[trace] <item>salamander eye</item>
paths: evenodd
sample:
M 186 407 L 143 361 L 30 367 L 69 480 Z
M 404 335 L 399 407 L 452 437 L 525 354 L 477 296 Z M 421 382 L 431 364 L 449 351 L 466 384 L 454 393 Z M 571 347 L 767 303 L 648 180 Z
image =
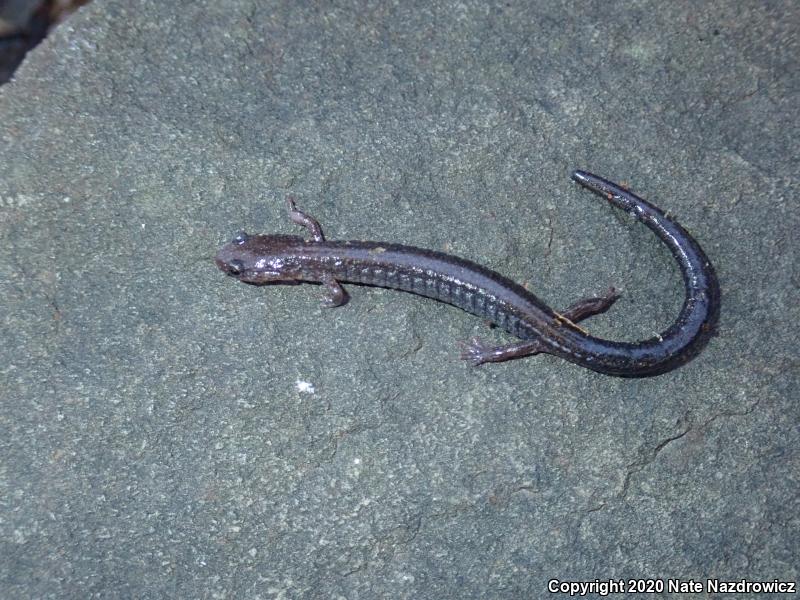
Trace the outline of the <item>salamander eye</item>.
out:
M 234 243 L 238 245 L 244 244 L 250 237 L 246 232 L 242 231 L 237 234 L 237 236 L 233 239 L 233 243 Z
M 227 272 L 231 275 L 237 276 L 243 273 L 245 269 L 244 263 L 240 260 L 234 259 L 227 264 Z

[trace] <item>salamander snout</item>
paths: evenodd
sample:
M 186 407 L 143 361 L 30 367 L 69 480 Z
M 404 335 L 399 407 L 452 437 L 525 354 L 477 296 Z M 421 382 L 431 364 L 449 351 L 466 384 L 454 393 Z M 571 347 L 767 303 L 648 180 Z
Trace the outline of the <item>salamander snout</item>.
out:
M 222 247 L 215 257 L 215 263 L 219 269 L 228 275 L 239 277 L 246 271 L 245 257 L 240 250 L 240 246 L 236 239 L 234 241 Z
M 227 263 L 218 258 L 217 257 L 216 262 L 218 267 L 229 275 L 234 276 L 240 276 L 244 272 L 245 268 L 244 263 L 240 260 L 234 259 Z
M 290 282 L 302 279 L 299 262 L 295 255 L 306 251 L 305 247 L 307 243 L 301 238 L 294 236 L 272 235 L 248 235 L 241 232 L 237 237 L 222 247 L 216 254 L 215 263 L 221 271 L 243 282 L 259 285 L 276 282 Z

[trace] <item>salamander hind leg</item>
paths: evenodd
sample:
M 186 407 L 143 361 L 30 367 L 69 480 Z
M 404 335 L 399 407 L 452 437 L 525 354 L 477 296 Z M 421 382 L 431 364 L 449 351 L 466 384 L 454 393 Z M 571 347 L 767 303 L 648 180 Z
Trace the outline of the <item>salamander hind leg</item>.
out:
M 493 346 L 473 337 L 469 342 L 458 342 L 461 349 L 461 358 L 476 366 L 489 362 L 500 362 L 516 358 L 535 355 L 543 352 L 544 348 L 540 340 L 527 340 L 500 346 Z M 612 287 L 603 296 L 581 299 L 562 312 L 559 316 L 571 322 L 576 323 L 594 315 L 600 314 L 608 310 L 621 295 Z
M 468 342 L 458 342 L 461 349 L 461 358 L 466 361 L 470 362 L 474 367 L 489 362 L 500 362 L 516 358 L 538 354 L 543 350 L 543 346 L 539 340 L 532 340 L 517 342 L 508 345 L 500 346 L 492 346 L 483 342 L 477 338 L 473 338 Z
M 585 298 L 578 301 L 572 305 L 559 315 L 575 323 L 581 321 L 589 317 L 606 312 L 620 297 L 620 294 L 612 287 L 602 296 Z

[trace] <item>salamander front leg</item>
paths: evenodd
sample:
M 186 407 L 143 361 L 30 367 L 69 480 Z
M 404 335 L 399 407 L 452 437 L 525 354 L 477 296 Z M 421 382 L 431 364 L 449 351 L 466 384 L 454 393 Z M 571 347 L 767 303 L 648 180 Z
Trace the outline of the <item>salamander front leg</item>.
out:
M 499 362 L 537 354 L 545 350 L 540 340 L 528 340 L 501 346 L 492 346 L 476 338 L 472 338 L 468 343 L 460 342 L 461 352 L 461 358 L 476 366 L 488 362 Z M 612 287 L 603 296 L 581 299 L 559 314 L 561 318 L 574 324 L 587 318 L 607 311 L 620 297 L 619 293 Z
M 332 308 L 340 306 L 346 303 L 348 299 L 348 295 L 342 286 L 333 278 L 327 275 L 326 278 L 321 281 L 326 290 L 320 303 L 323 308 Z
M 292 221 L 297 224 L 307 228 L 311 234 L 314 241 L 321 242 L 325 241 L 320 224 L 312 217 L 297 209 L 293 198 L 289 196 L 286 198 L 286 202 L 289 212 L 289 216 Z
M 290 219 L 295 223 L 307 228 L 315 242 L 324 242 L 325 240 L 320 224 L 312 217 L 297 208 L 293 199 L 290 195 L 286 200 Z M 348 295 L 342 286 L 331 275 L 325 275 L 321 282 L 326 290 L 320 303 L 322 307 L 329 308 L 337 307 L 346 303 L 348 299 Z

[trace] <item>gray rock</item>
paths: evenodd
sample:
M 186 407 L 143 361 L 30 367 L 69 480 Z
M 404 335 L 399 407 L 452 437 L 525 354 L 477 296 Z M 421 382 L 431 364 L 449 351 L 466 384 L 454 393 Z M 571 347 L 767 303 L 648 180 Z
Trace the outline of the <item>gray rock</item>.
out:
M 797 242 L 797 8 L 788 0 L 752 8 L 704 3 L 593 4 L 452 2 L 326 4 L 235 1 L 196 3 L 97 1 L 75 14 L 27 58 L 12 83 L 0 88 L 0 387 L 0 584 L 9 598 L 529 598 L 545 596 L 549 580 L 644 578 L 798 580 Z M 457 309 L 405 294 L 353 286 L 347 307 L 322 310 L 314 285 L 253 288 L 224 277 L 210 261 L 217 247 L 238 230 L 299 233 L 286 217 L 282 199 L 289 193 L 336 238 L 380 239 L 446 250 L 475 260 L 524 283 L 557 308 L 615 284 L 626 295 L 611 311 L 588 322 L 594 334 L 628 341 L 646 337 L 668 325 L 682 301 L 680 279 L 669 254 L 647 230 L 568 181 L 572 168 L 584 168 L 622 182 L 677 216 L 714 259 L 725 296 L 719 335 L 694 362 L 665 376 L 634 381 L 601 376 L 547 356 L 471 369 L 458 360 L 455 340 L 504 337 Z

